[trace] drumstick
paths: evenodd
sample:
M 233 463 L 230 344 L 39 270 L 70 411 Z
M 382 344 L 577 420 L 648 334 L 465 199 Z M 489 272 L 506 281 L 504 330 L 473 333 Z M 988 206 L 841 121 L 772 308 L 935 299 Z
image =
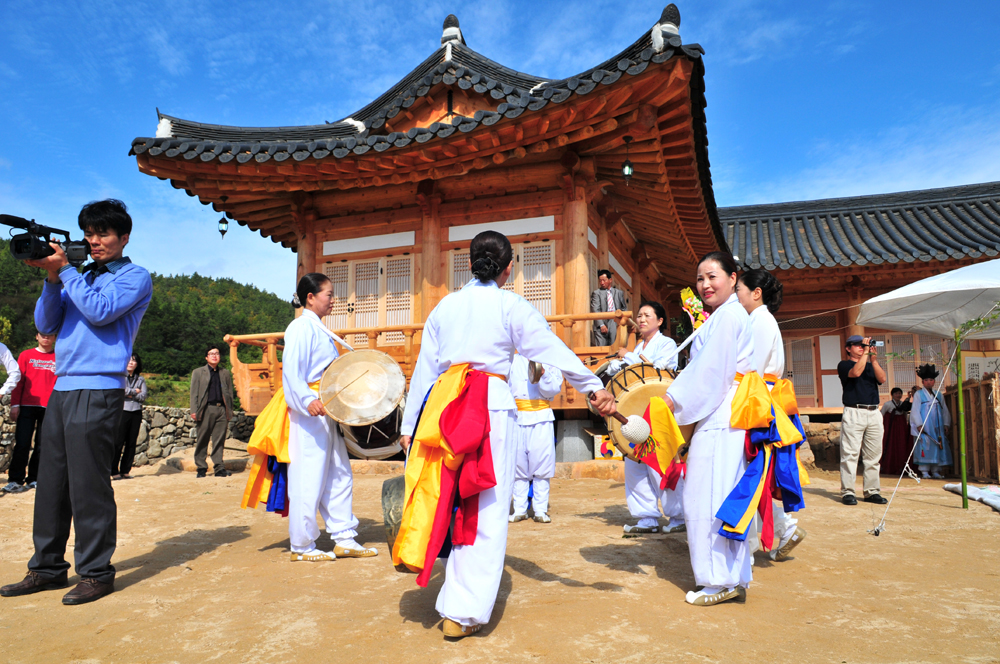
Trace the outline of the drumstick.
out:
M 354 379 L 330 397 L 323 405 L 324 409 L 325 409 L 331 401 L 343 391 L 349 387 L 358 380 L 369 372 L 369 370 L 365 370 Z

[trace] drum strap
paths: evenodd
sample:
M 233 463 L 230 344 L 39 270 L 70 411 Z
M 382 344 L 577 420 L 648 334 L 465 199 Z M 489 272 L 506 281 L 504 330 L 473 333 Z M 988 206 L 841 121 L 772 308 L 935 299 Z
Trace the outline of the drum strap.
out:
M 516 409 L 521 412 L 537 412 L 546 410 L 551 408 L 551 402 L 543 399 L 515 399 Z
M 331 330 L 324 324 L 320 323 L 319 327 L 333 339 L 337 343 L 351 351 L 356 350 L 342 338 Z

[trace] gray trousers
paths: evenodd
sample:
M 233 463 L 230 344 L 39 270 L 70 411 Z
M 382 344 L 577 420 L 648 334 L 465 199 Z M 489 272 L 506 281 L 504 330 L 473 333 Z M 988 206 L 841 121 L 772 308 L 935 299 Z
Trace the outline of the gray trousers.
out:
M 223 455 L 225 436 L 227 431 L 226 406 L 208 404 L 197 424 L 197 437 L 194 458 L 197 469 L 202 470 L 207 470 L 207 456 L 209 441 L 212 443 L 211 455 L 215 474 L 224 469 Z
M 53 391 L 49 400 L 40 439 L 45 463 L 40 467 L 34 505 L 33 537 L 35 552 L 27 566 L 45 579 L 65 578 L 70 565 L 64 558 L 72 521 L 76 533 L 74 554 L 76 572 L 83 578 L 93 578 L 106 583 L 114 582 L 115 571 L 110 562 L 116 548 L 117 510 L 111 479 L 115 442 L 124 402 L 124 390 L 97 390 Z
M 844 407 L 841 431 L 841 457 L 840 470 L 842 487 L 840 493 L 854 495 L 858 460 L 860 455 L 863 466 L 863 488 L 865 497 L 880 493 L 880 481 L 879 476 L 883 437 L 883 417 L 879 410 L 869 410 Z

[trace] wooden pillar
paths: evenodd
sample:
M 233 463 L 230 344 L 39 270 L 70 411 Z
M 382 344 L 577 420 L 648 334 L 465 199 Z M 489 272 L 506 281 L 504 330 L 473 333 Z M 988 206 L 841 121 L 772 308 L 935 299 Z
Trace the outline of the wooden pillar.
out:
M 576 314 L 589 313 L 590 302 L 589 283 L 589 274 L 587 262 L 588 242 L 588 216 L 585 195 L 582 187 L 574 187 L 574 196 L 564 204 L 563 217 L 565 245 L 565 258 L 564 281 L 568 314 Z M 587 322 L 582 321 L 573 324 L 573 345 L 577 347 L 591 346 L 590 330 L 592 326 Z
M 860 311 L 860 305 L 864 300 L 859 283 L 855 279 L 854 283 L 848 284 L 848 295 L 847 324 L 848 326 L 846 332 L 847 336 L 858 335 L 865 337 L 865 326 L 857 325 L 856 321 Z
M 306 274 L 316 271 L 318 253 L 316 227 L 316 214 L 312 207 L 312 198 L 307 194 L 300 194 L 291 206 L 292 216 L 297 232 L 297 245 L 296 249 L 297 261 L 296 280 L 292 287 L 293 291 L 302 277 Z M 296 317 L 301 314 L 302 308 L 294 310 Z
M 419 286 L 420 308 L 419 316 L 422 322 L 426 321 L 430 313 L 444 295 L 444 270 L 442 270 L 441 241 L 441 226 L 438 208 L 441 201 L 440 195 L 435 193 L 434 183 L 431 179 L 419 182 L 417 198 L 422 210 L 421 275 Z
M 608 223 L 608 217 L 602 215 L 601 224 L 600 222 L 597 237 L 597 251 L 598 269 L 607 269 L 609 265 L 609 235 L 610 227 Z

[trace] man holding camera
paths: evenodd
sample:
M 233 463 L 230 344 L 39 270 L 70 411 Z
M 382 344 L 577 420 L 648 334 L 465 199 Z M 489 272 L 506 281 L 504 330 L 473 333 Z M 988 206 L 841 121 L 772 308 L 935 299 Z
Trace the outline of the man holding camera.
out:
M 69 563 L 64 558 L 72 521 L 75 532 L 75 569 L 81 580 L 61 601 L 71 606 L 94 601 L 114 591 L 115 568 L 110 563 L 116 547 L 117 511 L 111 480 L 116 433 L 123 408 L 126 369 L 139 325 L 151 299 L 152 285 L 149 273 L 122 255 L 133 225 L 124 203 L 112 199 L 85 204 L 77 218 L 93 260 L 80 273 L 69 264 L 62 246 L 51 242 L 52 255 L 25 261 L 28 265 L 44 269 L 48 274 L 35 310 L 35 325 L 41 334 L 58 334 L 56 382 L 48 403 L 41 436 L 45 462 L 40 469 L 34 507 L 33 536 L 35 552 L 28 564 L 28 573 L 22 582 L 0 587 L 0 596 L 11 597 L 67 587 Z
M 840 465 L 842 502 L 846 505 L 856 505 L 855 484 L 859 453 L 862 459 L 864 502 L 884 504 L 888 501 L 881 496 L 879 474 L 882 451 L 883 425 L 882 416 L 879 410 L 879 386 L 886 381 L 886 373 L 879 365 L 875 356 L 875 347 L 870 338 L 853 335 L 847 338 L 845 346 L 848 358 L 838 364 L 838 372 L 842 386 L 844 407 L 841 432 L 841 460 Z

